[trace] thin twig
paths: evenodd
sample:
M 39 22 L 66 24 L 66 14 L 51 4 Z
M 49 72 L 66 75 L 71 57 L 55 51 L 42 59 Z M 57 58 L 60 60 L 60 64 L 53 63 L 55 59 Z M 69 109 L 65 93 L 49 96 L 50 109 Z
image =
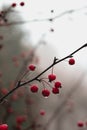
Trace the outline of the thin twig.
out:
M 2 24 L 0 24 L 0 27 L 7 26 L 11 26 L 23 24 L 27 24 L 33 22 L 40 22 L 49 21 L 53 21 L 57 19 L 62 17 L 67 14 L 71 14 L 84 9 L 87 8 L 86 6 L 81 8 L 75 9 L 71 9 L 63 12 L 53 17 L 49 18 L 50 17 L 39 19 L 39 18 L 26 21 L 16 21 Z

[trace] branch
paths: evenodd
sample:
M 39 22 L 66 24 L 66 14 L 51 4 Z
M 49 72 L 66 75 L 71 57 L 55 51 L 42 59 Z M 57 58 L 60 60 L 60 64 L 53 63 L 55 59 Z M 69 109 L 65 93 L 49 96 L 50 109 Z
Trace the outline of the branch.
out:
M 35 77 L 32 79 L 26 82 L 22 83 L 20 82 L 22 81 L 18 81 L 18 83 L 17 83 L 15 88 L 14 88 L 10 91 L 4 96 L 0 98 L 0 103 L 2 103 L 6 97 L 7 97 L 16 90 L 20 87 L 24 86 L 34 81 L 37 81 L 37 79 L 51 68 L 57 64 L 63 61 L 68 58 L 71 58 L 72 56 L 73 55 L 85 47 L 87 47 L 87 43 L 85 44 L 73 52 L 67 56 L 59 60 L 56 59 L 55 62 L 54 62 L 48 67 L 43 71 Z
M 49 21 L 53 21 L 57 19 L 62 17 L 67 14 L 71 14 L 84 9 L 87 8 L 86 6 L 81 8 L 75 9 L 73 9 L 67 10 L 51 18 L 47 17 L 49 18 L 45 18 L 39 19 L 39 18 L 26 21 L 17 21 L 6 23 L 0 24 L 0 27 L 7 26 L 12 26 L 22 24 L 27 24 L 33 22 L 40 22 Z M 11 12 L 15 12 L 17 11 L 10 10 Z M 17 13 L 18 13 L 19 12 L 17 12 Z
M 28 84 L 33 81 L 36 80 L 42 75 L 55 65 L 65 60 L 66 59 L 71 58 L 73 54 L 74 54 L 81 50 L 82 48 L 87 47 L 87 43 L 85 44 L 73 52 L 67 56 L 59 60 L 54 62 L 47 68 L 42 72 L 34 78 L 24 83 L 20 84 L 20 86 L 24 86 L 24 85 Z

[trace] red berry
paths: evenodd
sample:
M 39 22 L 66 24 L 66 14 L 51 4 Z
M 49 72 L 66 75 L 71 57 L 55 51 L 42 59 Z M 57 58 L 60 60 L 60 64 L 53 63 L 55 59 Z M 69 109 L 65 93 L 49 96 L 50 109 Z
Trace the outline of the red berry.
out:
M 69 58 L 69 63 L 70 65 L 74 65 L 75 63 L 75 61 L 72 57 L 70 60 Z
M 52 93 L 57 94 L 59 93 L 59 89 L 55 87 L 53 88 L 52 89 Z
M 21 1 L 20 6 L 24 6 L 25 4 L 26 3 L 22 2 Z
M 61 82 L 57 81 L 56 83 L 55 81 L 55 87 L 57 88 L 61 88 Z
M 26 121 L 27 117 L 24 115 L 25 116 L 19 115 L 21 116 L 17 116 L 16 120 L 17 124 L 21 124 Z
M 50 95 L 50 91 L 48 89 L 44 89 L 43 91 L 42 89 L 42 94 L 44 97 L 48 97 Z
M 6 124 L 1 124 L 0 126 L 0 130 L 8 130 L 8 125 Z
M 16 3 L 12 3 L 11 7 L 12 5 L 12 7 L 16 7 L 17 4 Z
M 38 91 L 38 86 L 34 85 L 33 84 L 30 88 L 31 92 L 35 93 L 36 92 Z
M 18 100 L 18 95 L 14 93 L 13 93 L 11 97 L 11 100 L 14 101 Z
M 27 67 L 32 71 L 34 71 L 36 67 L 36 66 L 32 64 Z
M 79 121 L 77 124 L 78 127 L 83 127 L 84 126 L 84 122 L 83 121 Z
M 8 113 L 13 113 L 13 108 L 9 107 L 7 110 Z
M 45 111 L 44 110 L 40 110 L 40 115 L 44 116 L 45 115 Z
M 56 79 L 56 75 L 52 74 L 51 74 L 47 76 L 49 77 L 48 78 L 50 82 Z
M 2 88 L 1 91 L 1 93 L 5 95 L 5 94 L 9 93 L 8 92 L 7 88 Z

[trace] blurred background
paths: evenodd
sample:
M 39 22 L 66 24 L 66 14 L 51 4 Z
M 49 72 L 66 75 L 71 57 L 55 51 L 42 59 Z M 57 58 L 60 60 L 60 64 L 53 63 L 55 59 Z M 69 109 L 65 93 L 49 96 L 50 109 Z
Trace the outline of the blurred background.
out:
M 22 7 L 20 5 L 21 0 L 0 0 L 0 11 L 7 10 L 12 3 L 16 3 L 17 5 L 11 12 L 7 14 L 6 18 L 8 19 L 7 23 L 14 23 L 13 25 L 9 24 L 9 26 L 4 26 L 0 25 L 0 45 L 4 46 L 0 48 L 0 53 L 0 74 L 1 74 L 0 78 L 1 96 L 5 94 L 2 90 L 3 86 L 6 88 L 9 88 L 9 84 L 11 84 L 16 78 L 24 61 L 23 56 L 21 59 L 21 54 L 26 52 L 26 56 L 31 51 L 33 47 L 40 43 L 44 43 L 39 46 L 35 52 L 34 60 L 33 61 L 37 66 L 37 70 L 35 74 L 36 75 L 40 73 L 52 63 L 55 56 L 60 59 L 68 55 L 74 51 L 87 42 L 87 1 L 85 0 L 42 0 L 28 0 L 22 1 L 26 4 Z M 74 55 L 75 65 L 71 66 L 68 63 L 68 59 L 58 64 L 54 68 L 54 72 L 57 76 L 57 80 L 61 81 L 62 85 L 61 92 L 57 95 L 52 94 L 47 98 L 43 98 L 41 94 L 42 87 L 40 87 L 40 92 L 37 94 L 33 94 L 29 91 L 27 95 L 25 93 L 29 90 L 23 90 L 24 92 L 24 97 L 21 101 L 11 97 L 7 99 L 11 104 L 9 105 L 5 104 L 1 105 L 1 111 L 2 115 L 0 119 L 2 123 L 8 123 L 10 127 L 9 129 L 13 129 L 34 130 L 74 130 L 80 130 L 78 129 L 86 130 L 87 128 L 87 68 L 87 48 L 84 48 L 78 52 Z M 16 116 L 24 114 L 28 116 L 28 120 L 19 128 L 19 126 L 15 120 L 18 117 Z M 10 117 L 8 116 L 6 106 L 8 109 L 10 105 L 14 110 L 15 112 Z M 39 117 L 38 114 L 40 110 L 44 110 L 46 114 L 42 117 Z M 43 75 L 45 78 L 53 70 L 50 70 Z M 29 103 L 26 107 L 25 99 L 29 98 Z M 83 123 L 83 127 L 79 127 L 78 122 Z M 17 58 L 17 62 L 14 62 L 15 57 Z M 31 105 L 30 101 L 34 100 L 33 101 L 33 105 Z M 19 94 L 19 93 L 16 93 L 16 97 Z M 13 122 L 10 124 L 11 120 Z M 15 100 L 15 104 L 13 101 Z M 5 109 L 3 112 L 3 108 Z

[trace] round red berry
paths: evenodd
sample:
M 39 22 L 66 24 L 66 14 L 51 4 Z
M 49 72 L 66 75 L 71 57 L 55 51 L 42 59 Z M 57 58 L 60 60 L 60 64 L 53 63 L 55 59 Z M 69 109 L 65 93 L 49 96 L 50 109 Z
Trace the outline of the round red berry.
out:
M 45 115 L 45 111 L 44 110 L 40 110 L 40 115 L 44 116 Z
M 30 88 L 31 92 L 35 93 L 36 92 L 38 91 L 38 86 L 36 85 L 32 85 Z
M 1 91 L 1 93 L 5 95 L 6 94 L 8 93 L 8 89 L 6 88 L 2 88 Z
M 29 70 L 34 71 L 36 67 L 36 66 L 32 64 L 28 66 Z
M 26 3 L 22 2 L 21 1 L 20 6 L 24 6 L 25 4 Z
M 57 94 L 59 93 L 59 89 L 55 87 L 53 88 L 52 89 L 52 93 Z
M 56 75 L 52 74 L 51 74 L 47 76 L 49 77 L 48 78 L 50 82 L 56 79 Z
M 78 127 L 83 127 L 84 126 L 84 122 L 83 121 L 79 121 L 77 124 Z
M 13 113 L 14 109 L 13 111 L 13 108 L 9 107 L 7 110 L 8 113 Z
M 12 7 L 16 7 L 17 4 L 16 3 L 12 3 L 11 7 L 12 5 Z
M 44 89 L 43 91 L 42 89 L 42 94 L 44 97 L 48 97 L 50 95 L 50 91 L 48 89 Z
M 21 124 L 26 121 L 27 117 L 25 116 L 19 115 L 21 116 L 16 117 L 16 122 L 19 124 Z
M 11 97 L 11 100 L 14 101 L 18 100 L 18 95 L 15 93 L 13 93 Z
M 71 58 L 70 60 L 69 58 L 69 63 L 70 65 L 74 65 L 75 63 L 75 59 Z
M 8 125 L 6 124 L 1 124 L 0 126 L 0 130 L 8 130 Z
M 57 81 L 58 82 L 55 82 L 54 86 L 57 88 L 61 88 L 61 82 Z

